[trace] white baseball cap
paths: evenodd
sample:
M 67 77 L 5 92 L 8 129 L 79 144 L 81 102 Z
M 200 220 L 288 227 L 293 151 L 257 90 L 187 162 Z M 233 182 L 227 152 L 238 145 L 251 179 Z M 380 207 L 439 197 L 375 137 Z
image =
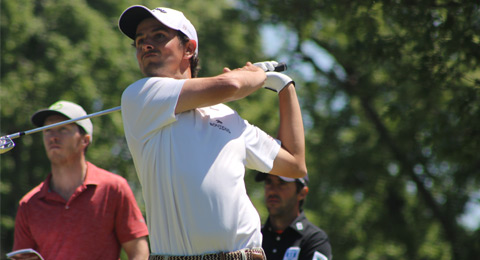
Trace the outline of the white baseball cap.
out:
M 48 116 L 56 114 L 62 115 L 70 119 L 80 118 L 78 117 L 86 116 L 87 114 L 84 109 L 80 106 L 74 103 L 68 101 L 60 100 L 51 105 L 48 109 L 43 109 L 35 112 L 31 118 L 33 124 L 39 127 L 43 126 L 45 120 Z M 93 125 L 90 119 L 86 119 L 75 122 L 75 123 L 84 129 L 86 133 L 91 136 L 90 141 L 92 141 L 93 131 Z
M 164 7 L 158 7 L 151 10 L 144 6 L 140 5 L 134 5 L 125 10 L 120 17 L 119 22 L 119 28 L 125 35 L 134 40 L 136 33 L 137 27 L 145 18 L 153 17 L 166 26 L 172 29 L 180 31 L 186 35 L 190 39 L 196 41 L 196 48 L 195 52 L 198 56 L 198 46 L 199 44 L 197 34 L 195 29 L 191 22 L 186 18 L 182 12 L 172 9 Z

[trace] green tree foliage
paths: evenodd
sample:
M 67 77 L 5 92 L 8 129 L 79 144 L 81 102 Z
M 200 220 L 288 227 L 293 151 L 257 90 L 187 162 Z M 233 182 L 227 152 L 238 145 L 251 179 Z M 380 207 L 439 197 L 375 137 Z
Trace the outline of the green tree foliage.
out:
M 307 162 L 312 185 L 305 209 L 310 218 L 330 234 L 335 259 L 475 259 L 480 253 L 480 230 L 465 227 L 459 220 L 466 212 L 466 205 L 479 190 L 479 167 L 480 134 L 479 111 L 480 11 L 477 1 L 339 1 L 317 0 L 169 1 L 83 0 L 73 1 L 38 0 L 1 1 L 0 30 L 1 57 L 0 130 L 3 135 L 33 128 L 28 118 L 38 109 L 46 107 L 57 100 L 64 99 L 79 103 L 90 113 L 118 106 L 123 89 L 140 77 L 131 43 L 117 28 L 118 15 L 128 6 L 139 3 L 153 8 L 159 5 L 182 9 L 199 31 L 200 76 L 218 75 L 224 66 L 236 68 L 248 61 L 264 60 L 259 43 L 259 26 L 265 24 L 274 29 L 284 44 L 271 58 L 289 63 L 289 74 L 295 79 L 303 108 L 307 139 Z M 17 147 L 0 157 L 1 234 L 1 256 L 11 249 L 15 214 L 19 199 L 45 178 L 49 168 L 40 133 L 15 139 Z M 94 141 L 87 154 L 89 161 L 128 178 L 141 206 L 141 192 L 124 138 L 120 112 L 94 119 Z M 278 122 L 276 95 L 260 91 L 249 98 L 231 104 L 242 116 L 274 135 Z M 247 177 L 249 192 L 263 219 L 266 215 L 260 186 Z
M 308 166 L 313 185 L 307 203 L 308 210 L 316 217 L 315 221 L 330 234 L 335 259 L 476 259 L 480 253 L 480 229 L 467 227 L 458 221 L 466 212 L 467 202 L 472 199 L 478 204 L 479 178 L 480 124 L 479 68 L 480 62 L 480 7 L 477 1 L 396 1 L 262 0 L 245 0 L 246 5 L 258 12 L 258 22 L 284 26 L 290 33 L 278 55 L 287 58 L 291 68 L 311 69 L 298 72 L 303 81 L 299 84 L 307 129 Z M 325 62 L 331 58 L 333 62 L 331 66 L 325 66 Z M 330 57 L 321 55 L 323 49 Z
M 15 1 L 1 1 L 1 93 L 1 136 L 34 128 L 29 119 L 36 110 L 47 107 L 55 101 L 63 99 L 75 102 L 83 106 L 88 114 L 118 106 L 122 92 L 128 85 L 141 78 L 131 41 L 120 32 L 117 26 L 118 18 L 123 10 L 134 4 L 142 4 L 152 8 L 162 6 L 175 8 L 183 11 L 196 27 L 199 34 L 200 63 L 201 67 L 200 76 L 211 76 L 221 73 L 224 66 L 235 68 L 250 60 L 259 60 L 261 50 L 257 30 L 249 16 L 244 14 L 229 1 L 158 1 L 94 0 L 63 1 L 47 0 L 37 1 L 19 0 Z M 1 256 L 12 249 L 14 221 L 18 202 L 24 194 L 40 183 L 47 176 L 50 166 L 44 151 L 41 133 L 14 139 L 17 147 L 1 156 L 1 180 L 0 185 L 1 207 Z M 112 114 L 92 119 L 94 126 L 93 143 L 87 152 L 87 159 L 97 165 L 127 178 L 142 208 L 141 190 L 124 137 L 120 111 Z

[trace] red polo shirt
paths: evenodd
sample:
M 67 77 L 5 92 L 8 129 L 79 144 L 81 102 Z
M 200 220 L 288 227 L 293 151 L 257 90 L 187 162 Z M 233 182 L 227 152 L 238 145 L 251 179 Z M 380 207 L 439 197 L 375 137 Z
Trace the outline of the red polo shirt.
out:
M 20 202 L 15 222 L 14 243 L 14 250 L 26 248 L 32 248 L 36 250 L 46 259 L 119 259 L 121 244 L 140 237 L 148 235 L 146 224 L 132 192 L 126 180 L 122 177 L 99 168 L 88 162 L 87 174 L 83 185 L 78 188 L 67 202 L 60 195 L 50 190 L 51 173 L 47 179 L 24 196 Z

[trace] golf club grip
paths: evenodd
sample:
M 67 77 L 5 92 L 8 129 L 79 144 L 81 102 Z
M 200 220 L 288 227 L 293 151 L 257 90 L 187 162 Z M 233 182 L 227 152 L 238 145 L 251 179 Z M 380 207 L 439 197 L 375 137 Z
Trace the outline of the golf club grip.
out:
M 276 66 L 274 70 L 275 72 L 279 72 L 286 71 L 287 69 L 287 64 L 285 63 L 278 63 L 278 65 Z

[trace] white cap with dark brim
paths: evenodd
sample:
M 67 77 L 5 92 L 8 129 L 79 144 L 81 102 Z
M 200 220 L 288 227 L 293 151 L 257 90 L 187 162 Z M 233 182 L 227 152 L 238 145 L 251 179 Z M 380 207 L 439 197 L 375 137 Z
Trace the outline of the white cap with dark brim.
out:
M 120 17 L 119 22 L 119 28 L 124 34 L 133 40 L 135 40 L 135 38 L 137 27 L 144 18 L 153 17 L 166 26 L 172 29 L 180 31 L 186 35 L 190 39 L 196 41 L 196 48 L 195 52 L 198 56 L 198 46 L 199 44 L 197 34 L 195 29 L 191 22 L 186 18 L 182 12 L 172 9 L 163 7 L 159 7 L 151 10 L 144 6 L 140 5 L 134 5 L 125 10 Z
M 300 183 L 304 186 L 307 186 L 309 180 L 308 175 L 302 178 L 292 178 L 275 175 L 272 175 L 278 177 L 284 181 L 287 182 L 294 182 L 296 181 Z M 255 181 L 260 182 L 265 180 L 269 174 L 268 173 L 258 172 L 257 173 L 255 177 Z

